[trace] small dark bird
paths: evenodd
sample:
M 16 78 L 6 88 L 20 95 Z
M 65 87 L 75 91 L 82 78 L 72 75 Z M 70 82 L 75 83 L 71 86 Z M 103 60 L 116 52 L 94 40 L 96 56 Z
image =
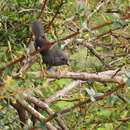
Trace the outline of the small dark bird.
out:
M 68 64 L 68 59 L 63 52 L 59 49 L 54 47 L 55 48 L 50 48 L 49 43 L 50 43 L 43 35 L 42 37 L 43 33 L 42 24 L 38 21 L 40 20 L 35 20 L 32 25 L 32 31 L 35 37 L 35 48 L 42 47 L 47 45 L 49 46 L 39 53 L 42 55 L 43 62 L 48 65 L 49 69 L 52 66 L 56 66 Z

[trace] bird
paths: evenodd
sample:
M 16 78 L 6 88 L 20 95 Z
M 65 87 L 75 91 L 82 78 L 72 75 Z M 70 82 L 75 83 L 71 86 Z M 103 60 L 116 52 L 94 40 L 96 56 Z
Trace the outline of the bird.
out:
M 45 37 L 43 34 L 44 34 L 43 32 L 43 28 L 41 23 L 39 19 L 35 20 L 32 24 L 32 31 L 35 37 L 35 48 L 38 49 L 36 48 L 46 46 L 48 47 L 44 48 L 44 50 L 40 52 L 40 53 L 42 57 L 43 63 L 45 63 L 48 67 L 49 68 L 53 67 L 54 66 L 68 65 L 68 58 L 63 52 L 61 49 L 55 47 L 51 48 L 50 43 Z

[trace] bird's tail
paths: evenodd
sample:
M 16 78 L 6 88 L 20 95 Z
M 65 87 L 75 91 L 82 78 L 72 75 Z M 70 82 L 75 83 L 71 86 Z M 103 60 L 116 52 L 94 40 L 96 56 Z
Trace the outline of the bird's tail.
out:
M 35 20 L 32 24 L 32 31 L 35 36 L 35 38 L 38 38 L 42 36 L 43 34 L 43 28 L 41 22 L 39 20 Z

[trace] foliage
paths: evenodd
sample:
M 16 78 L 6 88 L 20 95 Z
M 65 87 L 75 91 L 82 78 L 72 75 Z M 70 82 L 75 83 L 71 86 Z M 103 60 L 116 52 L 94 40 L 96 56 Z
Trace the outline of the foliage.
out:
M 104 2 L 100 2 L 96 0 L 86 1 L 88 0 L 55 0 L 57 1 L 48 0 L 44 10 L 41 15 L 42 22 L 44 26 L 45 35 L 51 42 L 67 36 L 78 31 L 81 33 L 70 39 L 60 41 L 57 47 L 60 48 L 65 45 L 64 51 L 66 52 L 70 59 L 70 63 L 69 70 L 76 72 L 82 72 L 97 73 L 101 71 L 109 70 L 89 49 L 84 46 L 87 42 L 92 45 L 101 57 L 104 57 L 105 63 L 116 67 L 116 69 L 121 69 L 127 72 L 119 78 L 126 83 L 126 87 L 120 89 L 116 92 L 106 98 L 96 102 L 96 97 L 103 95 L 103 93 L 116 87 L 116 84 L 112 83 L 101 83 L 94 81 L 85 81 L 85 83 L 79 85 L 63 96 L 63 100 L 56 101 L 49 106 L 57 112 L 73 106 L 74 105 L 86 99 L 91 99 L 91 103 L 82 105 L 63 115 L 65 123 L 69 129 L 74 129 L 78 130 L 85 129 L 107 130 L 120 129 L 130 129 L 130 119 L 125 121 L 120 120 L 130 117 L 130 75 L 129 71 L 130 47 L 129 43 L 130 41 L 129 19 L 121 20 L 121 18 L 129 14 L 130 4 L 129 0 L 120 1 L 122 0 L 104 0 Z M 1 112 L 0 115 L 0 129 L 21 129 L 20 122 L 17 111 L 11 106 L 11 102 L 16 103 L 16 97 L 20 96 L 20 100 L 24 100 L 24 92 L 39 98 L 47 98 L 71 83 L 73 79 L 56 79 L 53 81 L 48 81 L 48 78 L 42 77 L 38 79 L 28 73 L 40 70 L 46 69 L 46 66 L 42 62 L 40 55 L 37 55 L 37 61 L 25 71 L 19 72 L 20 68 L 25 65 L 24 61 L 19 62 L 16 64 L 6 68 L 0 75 L 0 83 L 4 81 L 4 87 L 0 87 L 0 100 L 1 98 L 0 107 Z M 40 15 L 43 4 L 42 4 L 37 0 L 0 0 L 0 14 L 1 12 L 0 21 L 0 68 L 22 56 L 26 56 L 26 60 L 30 60 L 33 58 L 27 55 L 31 52 L 27 47 L 32 39 L 31 23 Z M 56 13 L 57 9 L 61 2 L 63 2 L 63 4 L 59 10 L 58 14 L 50 26 L 48 24 Z M 109 22 L 113 22 L 115 23 L 96 29 L 91 29 L 94 27 Z M 43 123 L 35 124 L 40 128 L 45 129 Z M 77 39 L 84 40 L 77 46 Z M 32 125 L 32 121 L 29 126 L 25 126 L 25 130 Z M 44 115 L 46 116 L 46 112 L 40 111 Z M 56 125 L 56 122 L 51 123 Z M 84 30 L 89 30 L 85 32 Z

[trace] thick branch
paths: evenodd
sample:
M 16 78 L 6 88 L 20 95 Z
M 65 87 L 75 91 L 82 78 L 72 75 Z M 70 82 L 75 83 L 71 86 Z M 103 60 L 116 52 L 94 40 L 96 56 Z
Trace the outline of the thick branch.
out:
M 19 100 L 19 102 L 23 108 L 33 115 L 34 116 L 40 121 L 44 123 L 45 117 L 38 112 L 31 106 L 25 101 L 24 100 L 22 101 Z M 48 122 L 47 124 L 46 122 L 46 127 L 50 130 L 58 130 Z
M 18 113 L 20 121 L 22 121 L 20 123 L 22 127 L 27 124 L 26 123 L 26 122 L 28 118 L 26 110 L 24 109 L 18 101 L 15 103 L 14 103 L 10 101 L 12 106 L 15 108 Z
M 34 97 L 27 95 L 26 94 L 26 99 L 30 102 L 34 103 L 34 104 L 43 109 L 50 115 L 50 114 L 54 114 L 53 110 L 49 108 L 49 106 L 45 103 Z M 58 117 L 55 119 L 56 121 L 63 130 L 68 130 L 68 129 L 61 118 L 59 117 Z
M 105 74 L 101 73 L 96 74 L 92 73 L 88 73 L 82 72 L 83 73 L 73 72 L 61 72 L 63 73 L 59 72 L 61 73 L 57 72 L 51 72 L 43 73 L 42 71 L 38 71 L 36 72 L 28 72 L 31 74 L 35 75 L 36 78 L 44 77 L 49 78 L 54 78 L 58 79 L 63 78 L 68 78 L 76 80 L 81 80 L 85 81 L 88 80 L 102 82 L 111 82 L 118 83 L 121 82 L 114 77 L 115 78 L 111 78 L 111 76 L 104 73 Z M 115 73 L 117 71 L 111 71 L 111 75 Z

